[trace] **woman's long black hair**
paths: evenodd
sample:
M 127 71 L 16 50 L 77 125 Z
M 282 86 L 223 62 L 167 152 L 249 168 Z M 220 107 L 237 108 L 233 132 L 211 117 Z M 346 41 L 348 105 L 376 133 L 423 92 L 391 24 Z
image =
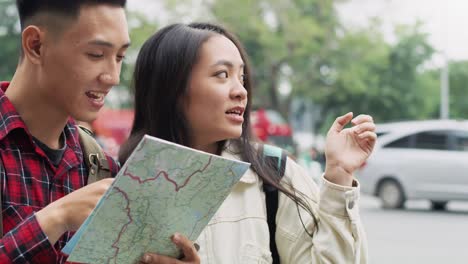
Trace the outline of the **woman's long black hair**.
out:
M 235 36 L 220 26 L 207 23 L 193 23 L 188 25 L 180 24 L 175 24 L 164 27 L 147 40 L 142 47 L 137 58 L 134 72 L 133 81 L 135 96 L 135 115 L 131 133 L 128 140 L 121 147 L 119 153 L 119 160 L 122 165 L 145 134 L 187 146 L 191 146 L 191 132 L 183 110 L 183 99 L 187 96 L 192 69 L 198 60 L 199 52 L 203 44 L 212 36 L 219 34 L 224 36 L 232 41 L 238 49 L 244 62 L 244 73 L 247 77 L 244 81 L 244 86 L 248 93 L 247 97 L 248 101 L 244 114 L 244 120 L 242 134 L 239 139 L 229 140 L 229 144 L 234 144 L 234 148 L 238 151 L 243 161 L 251 163 L 251 167 L 263 181 L 275 187 L 290 198 L 299 206 L 306 210 L 313 218 L 317 222 L 310 205 L 306 201 L 301 193 L 297 191 L 288 183 L 280 182 L 275 169 L 271 164 L 265 164 L 263 156 L 252 143 L 251 138 L 250 115 L 252 102 L 251 98 L 252 90 L 252 81 L 250 77 L 250 67 L 246 53 L 242 45 Z M 218 155 L 226 147 L 227 141 L 218 142 Z

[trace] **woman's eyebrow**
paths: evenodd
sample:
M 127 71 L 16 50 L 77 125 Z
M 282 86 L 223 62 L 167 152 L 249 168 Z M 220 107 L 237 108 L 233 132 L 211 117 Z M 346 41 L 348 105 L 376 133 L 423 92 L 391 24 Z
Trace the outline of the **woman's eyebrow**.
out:
M 233 63 L 231 61 L 225 60 L 220 60 L 218 61 L 212 65 L 211 66 L 211 67 L 222 66 L 227 66 L 229 68 L 233 68 L 235 67 Z M 241 68 L 242 68 L 246 65 L 243 63 L 242 63 L 238 66 Z

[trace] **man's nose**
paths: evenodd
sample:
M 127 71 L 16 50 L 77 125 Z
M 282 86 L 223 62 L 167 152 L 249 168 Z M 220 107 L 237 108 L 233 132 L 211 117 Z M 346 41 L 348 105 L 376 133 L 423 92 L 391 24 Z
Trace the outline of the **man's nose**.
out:
M 103 83 L 111 86 L 115 86 L 119 84 L 120 83 L 120 79 L 119 74 L 116 74 L 104 73 L 99 76 L 99 80 Z
M 121 63 L 115 62 L 111 62 L 107 70 L 100 75 L 100 81 L 104 83 L 113 86 L 119 85 L 120 81 Z

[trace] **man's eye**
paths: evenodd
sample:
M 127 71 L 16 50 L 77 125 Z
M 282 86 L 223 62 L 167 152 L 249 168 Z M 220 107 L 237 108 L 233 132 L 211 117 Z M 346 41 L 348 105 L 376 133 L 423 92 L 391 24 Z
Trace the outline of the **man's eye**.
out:
M 117 58 L 118 63 L 119 62 L 125 59 L 125 55 L 118 55 Z
M 88 56 L 94 58 L 99 58 L 103 57 L 103 54 L 91 53 L 87 53 Z

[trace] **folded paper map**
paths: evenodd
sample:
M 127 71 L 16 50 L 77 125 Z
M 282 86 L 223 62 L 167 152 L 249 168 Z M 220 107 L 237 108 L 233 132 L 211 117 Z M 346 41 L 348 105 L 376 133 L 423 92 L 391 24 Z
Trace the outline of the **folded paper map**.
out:
M 101 199 L 96 207 L 64 249 L 64 253 L 69 255 L 68 261 L 86 263 L 136 263 L 146 251 L 174 257 L 178 257 L 181 253 L 169 239 L 176 231 L 195 241 L 201 232 L 230 192 L 232 188 L 246 171 L 250 164 L 228 159 L 192 149 L 149 136 L 145 136 L 119 172 L 113 184 Z

